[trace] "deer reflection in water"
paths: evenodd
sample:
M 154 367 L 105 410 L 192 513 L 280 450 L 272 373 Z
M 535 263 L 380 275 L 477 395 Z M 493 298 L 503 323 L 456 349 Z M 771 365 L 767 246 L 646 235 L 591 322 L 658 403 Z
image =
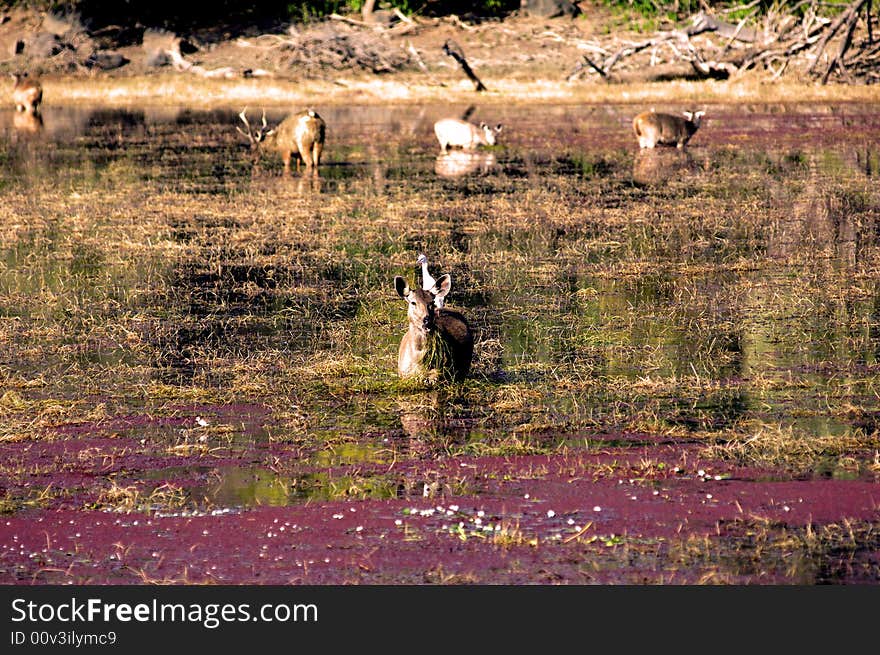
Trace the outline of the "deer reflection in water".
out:
M 490 173 L 498 164 L 493 152 L 478 152 L 462 150 L 451 150 L 447 153 L 438 155 L 435 161 L 434 170 L 439 177 L 450 179 L 454 179 L 477 174 L 484 175 Z
M 36 135 L 41 133 L 44 128 L 44 122 L 41 113 L 17 112 L 13 113 L 13 126 L 16 132 L 22 135 Z
M 665 183 L 697 169 L 697 165 L 690 154 L 686 151 L 675 149 L 642 149 L 636 153 L 633 164 L 632 177 L 636 183 L 647 185 L 656 185 Z
M 464 444 L 469 440 L 474 419 L 458 414 L 454 408 L 462 403 L 464 398 L 458 398 L 447 388 L 403 394 L 397 401 L 399 418 L 403 433 L 403 446 L 409 456 L 424 459 L 432 459 L 449 453 L 450 447 Z

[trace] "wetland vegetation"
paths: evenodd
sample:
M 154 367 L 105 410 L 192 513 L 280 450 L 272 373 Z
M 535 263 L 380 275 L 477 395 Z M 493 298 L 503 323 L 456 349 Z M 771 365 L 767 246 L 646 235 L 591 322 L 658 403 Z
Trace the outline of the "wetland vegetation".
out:
M 255 165 L 235 127 L 239 108 L 48 106 L 38 132 L 16 129 L 11 110 L 1 115 L 5 145 L 0 163 L 0 488 L 4 522 L 24 531 L 32 512 L 73 516 L 216 517 L 229 521 L 272 507 L 274 519 L 290 520 L 285 511 L 375 512 L 374 519 L 412 520 L 412 505 L 457 503 L 452 525 L 422 526 L 403 540 L 462 544 L 473 557 L 359 571 L 314 572 L 298 581 L 539 581 L 535 567 L 560 566 L 561 581 L 877 581 L 878 371 L 880 367 L 880 200 L 877 189 L 880 115 L 874 105 L 850 103 L 711 105 L 687 150 L 639 151 L 630 123 L 642 105 L 487 104 L 477 106 L 478 119 L 506 125 L 490 162 L 463 174 L 438 175 L 433 122 L 451 110 L 438 104 L 317 106 L 329 128 L 318 177 L 283 174 L 280 158 L 265 157 Z M 774 501 L 712 518 L 693 532 L 675 533 L 683 515 L 667 516 L 651 529 L 619 509 L 610 525 L 572 513 L 569 522 L 544 527 L 576 487 L 590 508 L 619 484 L 662 496 L 676 492 L 702 508 L 708 486 L 806 484 L 798 497 L 810 504 L 809 484 L 853 483 L 861 492 L 842 489 L 838 516 L 811 506 L 786 523 Z M 476 334 L 474 364 L 466 381 L 427 387 L 397 378 L 397 348 L 408 321 L 393 279 L 420 280 L 416 256 L 427 252 L 434 274 L 450 273 L 454 283 L 446 305 L 464 313 Z M 0 569 L 7 580 L 133 581 L 254 581 L 239 571 L 220 579 L 172 557 L 161 571 L 140 560 L 124 570 L 55 571 L 59 564 L 21 556 L 6 543 L 0 553 Z M 527 498 L 530 481 L 544 485 L 538 514 L 497 507 L 490 540 L 478 543 L 506 562 L 482 574 L 473 544 L 484 522 L 458 506 Z M 537 546 L 554 540 L 570 549 L 567 558 Z

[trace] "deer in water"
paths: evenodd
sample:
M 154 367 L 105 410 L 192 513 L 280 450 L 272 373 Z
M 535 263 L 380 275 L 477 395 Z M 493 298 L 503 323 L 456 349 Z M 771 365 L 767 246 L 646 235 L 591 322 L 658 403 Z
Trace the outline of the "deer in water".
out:
M 458 147 L 467 150 L 473 150 L 482 145 L 492 146 L 496 144 L 498 135 L 502 129 L 502 124 L 491 127 L 485 123 L 480 123 L 479 126 L 464 120 L 446 118 L 438 121 L 434 124 L 434 131 L 440 145 L 442 153 L 446 153 L 449 146 Z
M 39 112 L 39 108 L 42 101 L 42 87 L 39 82 L 28 77 L 27 73 L 12 73 L 11 76 L 14 82 L 12 92 L 12 98 L 17 111 L 35 115 Z
M 401 378 L 410 378 L 422 376 L 429 381 L 434 381 L 438 378 L 463 380 L 469 372 L 473 353 L 474 341 L 472 332 L 464 316 L 458 311 L 436 306 L 437 298 L 443 301 L 451 289 L 451 278 L 447 273 L 439 277 L 431 289 L 427 290 L 411 287 L 401 275 L 394 278 L 397 294 L 407 302 L 408 330 L 401 341 L 398 356 L 398 373 Z
M 638 114 L 633 121 L 633 129 L 638 140 L 640 148 L 653 148 L 658 145 L 675 146 L 680 149 L 684 147 L 700 126 L 701 121 L 704 111 L 690 112 L 683 112 L 684 117 L 656 112 L 652 110 Z
M 247 107 L 238 115 L 246 127 L 244 131 L 236 125 L 236 129 L 250 141 L 252 149 L 259 154 L 265 148 L 279 152 L 284 162 L 284 175 L 290 174 L 290 158 L 296 157 L 297 173 L 300 169 L 300 161 L 304 162 L 306 170 L 316 176 L 325 140 L 326 125 L 323 119 L 313 110 L 306 110 L 289 115 L 275 128 L 269 128 L 264 110 L 261 125 L 254 130 L 247 119 Z

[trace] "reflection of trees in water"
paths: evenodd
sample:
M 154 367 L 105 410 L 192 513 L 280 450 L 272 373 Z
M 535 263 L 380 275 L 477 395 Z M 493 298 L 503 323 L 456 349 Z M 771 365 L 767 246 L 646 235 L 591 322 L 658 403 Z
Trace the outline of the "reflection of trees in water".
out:
M 779 193 L 782 203 L 786 197 L 791 199 L 790 211 L 782 210 L 767 245 L 769 256 L 782 259 L 810 252 L 818 258 L 833 258 L 841 265 L 852 268 L 859 264 L 867 252 L 866 247 L 877 245 L 877 223 L 880 201 L 870 182 L 871 161 L 876 161 L 876 155 L 867 150 L 853 148 L 842 152 L 812 151 L 805 154 L 806 173 L 802 186 L 796 189 L 790 185 Z
M 842 150 L 817 149 L 795 154 L 803 163 L 799 174 L 773 182 L 774 218 L 768 222 L 765 240 L 768 258 L 791 264 L 774 276 L 757 275 L 742 287 L 746 293 L 741 299 L 743 356 L 742 377 L 784 380 L 794 369 L 801 376 L 818 367 L 847 370 L 876 361 L 878 350 L 876 337 L 867 326 L 876 324 L 878 295 L 866 299 L 857 279 L 858 272 L 873 261 L 878 243 L 878 223 L 880 203 L 871 178 L 876 155 L 869 148 L 859 147 Z M 848 428 L 850 420 L 821 416 L 810 420 L 808 429 L 828 435 Z M 751 402 L 770 408 L 776 402 L 757 392 Z M 815 373 L 817 386 L 826 384 L 827 373 Z M 820 403 L 814 410 L 827 411 Z

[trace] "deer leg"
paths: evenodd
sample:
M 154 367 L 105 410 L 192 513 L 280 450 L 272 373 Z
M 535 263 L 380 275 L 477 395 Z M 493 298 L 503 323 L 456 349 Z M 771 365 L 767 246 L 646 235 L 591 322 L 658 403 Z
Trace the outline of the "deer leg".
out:
M 284 166 L 284 175 L 289 175 L 290 171 L 290 167 L 291 151 L 285 150 L 282 154 Z

